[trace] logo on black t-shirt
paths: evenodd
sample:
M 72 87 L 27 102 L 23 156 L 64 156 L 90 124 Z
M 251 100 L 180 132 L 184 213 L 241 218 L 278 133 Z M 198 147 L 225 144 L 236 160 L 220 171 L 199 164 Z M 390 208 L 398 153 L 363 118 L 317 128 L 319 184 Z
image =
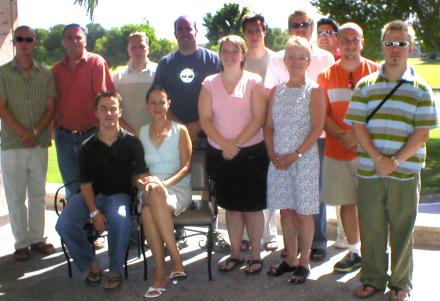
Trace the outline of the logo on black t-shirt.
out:
M 182 81 L 182 82 L 187 84 L 192 82 L 194 79 L 195 75 L 193 69 L 189 68 L 184 68 L 180 73 L 180 78 Z

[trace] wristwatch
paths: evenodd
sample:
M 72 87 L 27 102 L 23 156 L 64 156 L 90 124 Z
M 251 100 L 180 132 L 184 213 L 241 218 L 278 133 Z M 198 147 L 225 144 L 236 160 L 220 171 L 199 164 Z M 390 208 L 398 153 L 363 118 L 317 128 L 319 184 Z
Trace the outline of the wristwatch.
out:
M 397 156 L 393 156 L 390 158 L 396 167 L 400 165 L 401 161 L 400 160 L 395 157 Z
M 100 213 L 100 210 L 98 209 L 93 210 L 95 211 L 90 212 L 89 216 L 91 220 L 92 219 L 99 213 Z

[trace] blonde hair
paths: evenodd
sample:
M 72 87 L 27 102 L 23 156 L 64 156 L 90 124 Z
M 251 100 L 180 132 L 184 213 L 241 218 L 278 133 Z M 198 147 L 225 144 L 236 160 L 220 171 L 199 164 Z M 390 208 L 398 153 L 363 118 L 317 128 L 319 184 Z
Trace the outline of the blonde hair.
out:
M 308 53 L 308 59 L 310 63 L 311 55 L 312 51 L 310 42 L 305 38 L 300 36 L 291 36 L 287 41 L 285 47 L 285 54 L 289 48 L 296 47 L 300 47 L 306 49 Z
M 405 22 L 401 20 L 395 20 L 391 21 L 386 24 L 385 25 L 382 30 L 381 41 L 384 41 L 384 39 L 389 30 L 400 30 L 406 32 L 407 32 L 409 39 L 410 45 L 414 45 L 415 34 L 414 29 Z
M 131 32 L 127 38 L 127 43 L 129 43 L 131 39 L 135 37 L 139 37 L 145 39 L 146 43 L 149 44 L 149 39 L 145 32 L 133 32 L 132 34 Z
M 240 64 L 241 68 L 243 68 L 245 63 L 245 57 L 247 49 L 244 39 L 239 36 L 235 35 L 228 35 L 223 37 L 218 41 L 219 43 L 219 52 L 221 52 L 223 44 L 227 41 L 228 41 L 232 42 L 235 46 L 239 48 L 244 56 L 244 58 L 242 62 Z

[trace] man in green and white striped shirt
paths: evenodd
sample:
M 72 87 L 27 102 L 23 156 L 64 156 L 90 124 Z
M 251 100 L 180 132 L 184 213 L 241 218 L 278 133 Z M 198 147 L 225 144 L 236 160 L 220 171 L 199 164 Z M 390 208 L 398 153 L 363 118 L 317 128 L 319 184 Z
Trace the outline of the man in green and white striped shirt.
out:
M 390 300 L 408 300 L 411 288 L 413 231 L 416 218 L 420 187 L 419 171 L 424 167 L 426 152 L 425 142 L 429 139 L 429 130 L 438 127 L 439 123 L 432 90 L 426 82 L 415 74 L 414 69 L 407 65 L 407 60 L 412 50 L 414 39 L 413 31 L 402 21 L 394 21 L 387 23 L 382 31 L 382 49 L 385 61 L 378 72 L 371 74 L 360 81 L 356 87 L 345 120 L 352 125 L 359 144 L 358 191 L 358 208 L 362 247 L 362 259 L 361 284 L 354 293 L 357 297 L 367 297 L 386 287 L 387 283 L 390 289 Z M 367 118 L 400 81 L 404 81 L 373 116 Z M 387 277 L 388 265 L 387 245 L 388 237 L 388 229 L 390 234 L 391 260 L 391 277 Z

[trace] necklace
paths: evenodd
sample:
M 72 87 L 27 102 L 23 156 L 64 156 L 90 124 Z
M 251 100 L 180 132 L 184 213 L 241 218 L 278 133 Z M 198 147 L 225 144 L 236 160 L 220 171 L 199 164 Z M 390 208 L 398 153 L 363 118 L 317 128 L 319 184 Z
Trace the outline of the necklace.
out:
M 160 145 L 165 139 L 168 135 L 169 127 L 169 122 L 167 122 L 164 127 L 163 127 L 160 129 L 157 128 L 155 124 L 152 124 L 151 129 L 151 134 L 153 142 L 156 145 Z

